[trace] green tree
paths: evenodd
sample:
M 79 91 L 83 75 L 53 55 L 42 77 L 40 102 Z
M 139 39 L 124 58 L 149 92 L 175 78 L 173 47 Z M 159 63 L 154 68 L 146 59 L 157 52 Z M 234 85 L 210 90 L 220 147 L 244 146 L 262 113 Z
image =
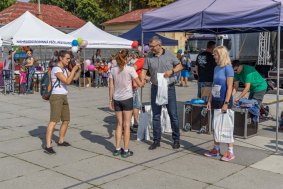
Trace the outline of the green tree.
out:
M 74 14 L 76 6 L 77 6 L 77 0 L 40 0 L 40 3 L 43 4 L 59 6 L 60 7 L 67 11 L 68 11 Z M 38 3 L 38 0 L 30 0 L 30 2 L 34 3 Z
M 81 0 L 77 2 L 77 5 L 75 9 L 75 14 L 81 18 L 82 19 L 87 21 L 91 21 L 93 23 L 98 26 L 103 22 L 109 19 L 110 18 L 108 14 L 102 9 L 100 7 L 98 3 L 94 1 L 86 0 Z
M 10 6 L 16 2 L 16 0 L 0 0 L 0 11 L 1 11 Z
M 100 24 L 108 20 L 115 18 L 124 14 L 129 11 L 129 5 L 130 1 L 132 6 L 132 10 L 154 7 L 159 7 L 164 6 L 170 3 L 175 1 L 175 0 L 40 0 L 42 4 L 56 5 L 84 20 L 93 22 L 95 25 L 100 26 Z M 30 2 L 37 3 L 39 0 L 30 0 Z
M 177 1 L 175 0 L 149 0 L 148 5 L 151 7 L 161 7 L 169 4 L 170 3 Z

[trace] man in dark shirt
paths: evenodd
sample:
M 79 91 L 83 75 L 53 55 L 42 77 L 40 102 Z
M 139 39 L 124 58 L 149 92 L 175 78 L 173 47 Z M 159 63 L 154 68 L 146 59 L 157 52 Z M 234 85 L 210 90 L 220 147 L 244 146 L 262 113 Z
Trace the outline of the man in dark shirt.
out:
M 203 52 L 200 53 L 197 57 L 196 61 L 196 65 L 198 77 L 198 93 L 197 95 L 200 99 L 201 97 L 201 88 L 204 87 L 210 87 L 212 86 L 214 71 L 214 69 L 216 65 L 214 58 L 212 54 L 214 48 L 216 43 L 213 41 L 209 41 L 207 44 L 207 49 Z

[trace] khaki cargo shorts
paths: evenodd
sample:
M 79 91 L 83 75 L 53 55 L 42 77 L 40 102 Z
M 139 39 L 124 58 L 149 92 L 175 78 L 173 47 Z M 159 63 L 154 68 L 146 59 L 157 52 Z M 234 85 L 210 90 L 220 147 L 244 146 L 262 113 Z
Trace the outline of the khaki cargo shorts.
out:
M 67 95 L 56 94 L 52 94 L 49 100 L 50 102 L 50 122 L 57 122 L 55 123 L 62 121 L 70 121 L 70 114 L 69 105 L 67 97 Z

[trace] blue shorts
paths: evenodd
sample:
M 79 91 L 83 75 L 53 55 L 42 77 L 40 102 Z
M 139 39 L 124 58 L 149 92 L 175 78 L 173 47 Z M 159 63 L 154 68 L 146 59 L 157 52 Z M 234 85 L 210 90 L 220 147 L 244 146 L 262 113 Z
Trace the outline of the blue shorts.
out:
M 133 89 L 133 108 L 136 109 L 140 109 L 141 107 L 140 97 L 139 94 L 138 89 Z
M 188 78 L 190 77 L 190 74 L 188 70 L 182 70 L 181 73 L 181 77 Z

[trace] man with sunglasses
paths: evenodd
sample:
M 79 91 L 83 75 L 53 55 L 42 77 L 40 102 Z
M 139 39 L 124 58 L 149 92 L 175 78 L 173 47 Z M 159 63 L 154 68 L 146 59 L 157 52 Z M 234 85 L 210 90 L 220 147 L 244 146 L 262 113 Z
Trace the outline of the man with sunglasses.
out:
M 143 68 L 141 75 L 141 80 L 145 83 L 144 81 L 146 76 L 147 71 L 149 71 L 151 78 L 151 104 L 153 116 L 152 115 L 153 129 L 153 135 L 154 141 L 149 148 L 149 150 L 153 150 L 160 146 L 161 134 L 161 126 L 160 119 L 162 106 L 156 104 L 156 97 L 158 92 L 158 88 L 157 73 L 164 73 L 164 78 L 169 78 L 168 93 L 168 104 L 166 104 L 167 109 L 170 117 L 172 130 L 172 137 L 174 142 L 172 146 L 173 149 L 178 149 L 180 146 L 179 140 L 180 140 L 179 126 L 179 122 L 177 112 L 177 107 L 175 85 L 175 80 L 174 73 L 181 71 L 183 68 L 179 61 L 173 53 L 169 51 L 162 48 L 162 44 L 160 38 L 154 35 L 149 42 L 149 46 L 151 51 L 145 60 Z
M 258 73 L 254 67 L 240 63 L 240 61 L 236 60 L 235 59 L 232 63 L 235 74 L 234 79 L 234 88 L 236 90 L 232 93 L 235 94 L 239 86 L 239 81 L 243 83 L 245 86 L 244 90 L 242 92 L 238 97 L 234 98 L 234 101 L 237 102 L 249 92 L 250 92 L 248 99 L 253 99 L 257 101 L 259 106 L 261 106 L 263 99 L 267 89 L 267 83 L 263 77 Z

